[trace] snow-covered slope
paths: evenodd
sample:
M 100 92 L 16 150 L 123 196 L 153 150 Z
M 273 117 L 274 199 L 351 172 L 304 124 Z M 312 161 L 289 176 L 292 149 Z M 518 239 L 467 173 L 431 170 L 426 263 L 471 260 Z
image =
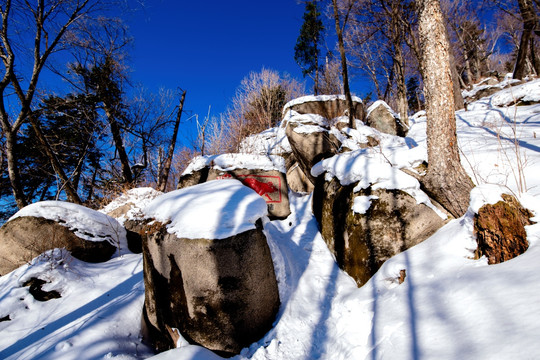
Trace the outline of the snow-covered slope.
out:
M 470 211 L 461 218 L 453 220 L 424 242 L 390 259 L 366 285 L 359 289 L 350 277 L 339 269 L 321 237 L 311 210 L 311 197 L 290 193 L 292 215 L 281 221 L 266 221 L 265 228 L 274 261 L 282 304 L 273 329 L 260 341 L 243 350 L 238 359 L 540 359 L 540 261 L 540 223 L 526 227 L 530 246 L 526 253 L 502 264 L 488 266 L 486 259 L 472 260 L 475 243 L 472 232 L 473 213 L 481 204 L 497 202 L 502 191 L 514 193 L 535 215 L 534 221 L 540 221 L 540 105 L 500 107 L 499 99 L 505 95 L 500 93 L 469 105 L 469 111 L 457 112 L 457 126 L 463 163 L 478 186 L 473 192 Z M 152 356 L 151 349 L 142 344 L 139 336 L 141 308 L 143 303 L 142 260 L 140 255 L 127 254 L 103 264 L 85 264 L 58 250 L 43 255 L 26 265 L 0 278 L 0 319 L 9 316 L 9 320 L 0 322 L 0 359 L 140 359 Z M 426 158 L 425 117 L 419 114 L 412 118 L 408 138 L 400 141 L 388 138 L 375 149 L 396 166 L 406 167 Z M 22 284 L 35 275 L 50 282 L 44 289 L 57 289 L 63 297 L 42 303 L 35 301 Z M 156 359 L 215 359 L 216 355 L 195 346 L 187 346 L 157 355 Z M 540 97 L 537 80 L 526 84 L 519 91 Z M 405 270 L 405 281 L 399 285 L 400 270 Z

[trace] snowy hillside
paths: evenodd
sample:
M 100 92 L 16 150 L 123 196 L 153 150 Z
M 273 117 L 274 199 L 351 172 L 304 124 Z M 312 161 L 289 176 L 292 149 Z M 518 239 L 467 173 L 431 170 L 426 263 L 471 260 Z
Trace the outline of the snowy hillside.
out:
M 320 234 L 311 210 L 311 196 L 290 193 L 291 215 L 285 220 L 265 221 L 264 227 L 272 254 L 279 287 L 281 306 L 274 325 L 264 338 L 245 349 L 234 359 L 540 359 L 540 356 L 540 234 L 540 104 L 512 106 L 518 96 L 528 103 L 540 101 L 540 79 L 513 88 L 509 88 L 470 104 L 467 111 L 457 112 L 457 127 L 463 164 L 477 187 L 472 191 L 469 211 L 463 217 L 451 221 L 426 241 L 390 259 L 367 284 L 360 289 L 347 274 L 340 270 Z M 155 356 L 150 348 L 141 342 L 140 327 L 144 293 L 142 256 L 125 252 L 102 264 L 88 264 L 73 258 L 66 251 L 56 250 L 41 255 L 28 264 L 0 278 L 0 359 L 190 359 L 217 359 L 217 355 L 197 346 L 187 345 Z M 513 193 L 533 213 L 536 224 L 527 227 L 530 248 L 521 257 L 496 265 L 487 265 L 486 259 L 472 260 L 476 244 L 473 235 L 472 218 L 482 204 L 498 202 L 501 192 Z M 416 164 L 426 159 L 426 117 L 421 113 L 411 118 L 411 129 L 404 141 L 388 135 L 379 147 L 369 150 L 396 165 Z M 49 282 L 43 290 L 57 290 L 62 297 L 44 302 L 36 301 L 23 284 L 34 276 Z M 327 163 L 347 178 L 361 161 L 351 161 L 349 165 Z M 380 166 L 377 161 L 363 161 L 361 167 Z M 265 143 L 271 141 L 274 131 L 265 132 Z M 403 268 L 407 275 L 402 285 L 398 281 Z M 350 157 L 367 149 L 351 151 Z M 377 174 L 377 169 L 368 169 L 366 173 Z M 135 196 L 125 202 L 138 203 Z

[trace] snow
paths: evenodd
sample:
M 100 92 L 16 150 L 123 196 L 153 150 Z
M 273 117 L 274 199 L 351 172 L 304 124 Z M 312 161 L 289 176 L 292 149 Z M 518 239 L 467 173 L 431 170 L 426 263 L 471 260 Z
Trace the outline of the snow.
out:
M 259 341 L 244 349 L 235 359 L 275 360 L 280 359 L 437 359 L 540 359 L 538 336 L 540 329 L 540 176 L 540 105 L 498 107 L 486 97 L 457 113 L 457 129 L 463 164 L 477 187 L 472 191 L 469 209 L 464 216 L 450 221 L 426 241 L 386 261 L 369 282 L 360 288 L 347 274 L 340 270 L 322 238 L 311 210 L 312 196 L 290 193 L 291 214 L 286 220 L 263 221 L 277 276 L 281 305 L 273 328 Z M 0 319 L 9 315 L 10 320 L 0 322 L 0 359 L 22 359 L 219 359 L 217 355 L 194 345 L 186 345 L 155 356 L 139 335 L 144 292 L 141 254 L 125 254 L 100 264 L 88 264 L 73 258 L 65 251 L 56 250 L 44 254 L 18 269 L 0 278 Z M 414 190 L 417 184 L 399 173 L 426 159 L 425 112 L 410 118 L 411 128 L 406 139 L 371 132 L 380 142 L 379 146 L 370 150 L 358 149 L 320 163 L 317 167 L 344 182 L 371 183 Z M 502 193 L 513 193 L 534 215 L 535 225 L 526 226 L 530 247 L 523 255 L 498 265 L 488 265 L 486 258 L 474 259 L 473 216 L 482 205 L 499 201 Z M 165 194 L 155 199 L 155 208 L 165 209 L 164 220 L 189 207 L 195 223 L 219 211 L 220 205 L 235 209 L 234 180 L 222 180 L 208 185 L 209 189 Z M 22 283 L 33 276 L 50 282 L 43 289 L 60 291 L 63 297 L 45 302 L 36 302 Z M 359 127 L 356 131 L 344 130 L 351 139 L 360 139 L 370 130 Z M 199 191 L 215 207 L 211 210 L 196 203 Z M 524 92 L 534 96 L 539 94 L 536 82 L 524 84 Z M 359 196 L 354 211 L 366 210 L 370 200 Z M 239 209 L 255 193 L 246 188 L 250 193 L 240 197 Z M 230 184 L 219 191 L 213 185 Z M 398 283 L 403 269 L 405 274 L 404 283 Z
M 466 90 L 462 91 L 463 98 L 473 98 L 480 91 L 487 89 L 503 89 L 521 82 L 520 80 L 514 79 L 512 78 L 512 74 L 507 74 L 502 82 L 496 84 L 490 85 L 485 83 L 489 81 L 490 79 L 493 80 L 493 78 L 489 78 L 484 80 L 477 84 L 474 84 L 471 90 Z M 530 84 L 527 84 L 526 87 L 530 86 Z
M 28 216 L 42 218 L 55 221 L 73 231 L 80 238 L 89 241 L 107 241 L 117 247 L 123 249 L 127 248 L 126 232 L 124 228 L 116 219 L 96 211 L 83 206 L 67 202 L 57 201 L 43 201 L 28 205 L 12 216 L 8 221 L 10 221 L 16 218 Z
M 248 137 L 241 142 L 239 148 L 239 153 L 244 153 L 260 155 L 281 155 L 292 151 L 291 147 L 285 133 L 285 128 L 278 126 Z
M 374 200 L 379 198 L 376 196 L 371 195 L 369 196 L 356 196 L 353 203 L 352 210 L 355 213 L 361 214 L 365 214 L 369 209 L 371 205 L 371 200 Z
M 235 179 L 224 179 L 211 181 L 186 188 L 167 193 L 158 197 L 148 204 L 144 211 L 146 218 L 153 219 L 162 223 L 169 223 L 166 230 L 180 238 L 195 239 L 224 239 L 255 228 L 255 222 L 268 214 L 265 200 L 254 191 Z
M 232 154 L 198 156 L 193 159 L 185 170 L 182 175 L 186 175 L 210 166 L 217 170 L 226 171 L 231 171 L 237 169 L 254 169 L 270 171 L 275 170 L 286 173 L 285 161 L 281 156 L 261 154 L 263 155 L 248 153 L 236 153 Z

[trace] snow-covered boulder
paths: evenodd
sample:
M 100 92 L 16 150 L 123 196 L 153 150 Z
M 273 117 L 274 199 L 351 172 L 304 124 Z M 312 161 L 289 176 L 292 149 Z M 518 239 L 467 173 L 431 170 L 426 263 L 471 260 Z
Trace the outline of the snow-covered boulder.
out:
M 99 212 L 71 203 L 56 201 L 44 201 L 32 204 L 22 209 L 13 216 L 0 229 L 0 275 L 3 275 L 19 267 L 44 252 L 56 248 L 64 248 L 72 253 L 74 257 L 87 262 L 101 262 L 109 260 L 115 251 L 124 249 L 126 245 L 126 231 L 115 219 Z
M 146 332 L 152 343 L 161 351 L 176 347 L 169 334 L 170 329 L 178 329 L 183 337 L 191 342 L 223 354 L 238 354 L 242 348 L 261 338 L 271 327 L 280 304 L 277 284 L 270 252 L 262 227 L 262 222 L 267 213 L 266 203 L 260 196 L 237 180 L 225 179 L 218 181 L 212 181 L 168 193 L 157 198 L 145 208 L 146 217 L 156 220 L 151 226 L 155 228 L 143 244 L 145 292 L 144 316 Z
M 344 95 L 321 95 L 317 96 L 306 96 L 295 99 L 289 102 L 284 106 L 283 113 L 292 110 L 300 114 L 317 114 L 327 119 L 331 120 L 344 115 L 348 115 L 348 110 L 346 100 Z M 352 97 L 353 103 L 354 118 L 363 121 L 364 119 L 364 108 L 362 100 L 359 98 L 354 96 Z
M 345 270 L 357 281 L 358 285 L 363 285 L 388 258 L 424 240 L 444 225 L 447 215 L 435 206 L 421 189 L 418 181 L 388 161 L 388 157 L 383 153 L 367 148 L 340 154 L 320 162 L 312 169 L 312 175 L 317 177 L 313 198 L 313 212 L 318 221 L 322 235 L 330 250 L 334 253 L 340 267 Z M 387 141 L 404 139 L 387 135 L 388 139 L 382 139 L 381 148 L 383 152 L 387 150 Z M 398 163 L 400 159 L 394 158 Z
M 239 180 L 246 186 L 254 190 L 266 201 L 270 218 L 285 219 L 290 213 L 287 182 L 285 175 L 285 160 L 281 156 L 248 154 L 224 154 L 212 156 L 201 156 L 194 158 L 184 172 L 179 180 L 178 189 L 184 188 L 212 180 L 233 179 Z
M 366 118 L 366 125 L 367 125 L 387 134 L 401 136 L 405 136 L 407 131 L 406 127 L 402 125 L 397 114 L 392 110 L 388 104 L 381 100 L 375 102 L 368 108 Z
M 339 266 L 351 276 L 360 287 L 367 282 L 377 271 L 384 262 L 393 256 L 423 241 L 445 224 L 444 220 L 432 209 L 424 204 L 418 202 L 409 194 L 400 190 L 378 189 L 368 188 L 355 191 L 355 183 L 344 187 L 335 178 L 330 181 L 326 181 L 320 176 L 315 187 L 313 201 L 313 213 L 318 221 L 321 233 L 329 248 L 335 256 Z

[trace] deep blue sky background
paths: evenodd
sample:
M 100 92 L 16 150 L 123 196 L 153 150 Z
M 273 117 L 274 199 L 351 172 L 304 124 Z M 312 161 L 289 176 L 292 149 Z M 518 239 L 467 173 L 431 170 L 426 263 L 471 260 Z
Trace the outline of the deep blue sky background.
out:
M 260 1 L 256 0 L 210 1 L 148 0 L 142 9 L 124 16 L 134 40 L 130 61 L 132 81 L 143 84 L 148 90 L 156 91 L 161 87 L 172 89 L 180 88 L 187 90 L 184 108 L 204 118 L 211 105 L 211 115 L 216 116 L 225 111 L 242 79 L 252 71 L 259 71 L 264 67 L 287 73 L 299 80 L 303 79 L 300 69 L 294 60 L 294 48 L 302 21 L 304 6 L 293 0 Z

